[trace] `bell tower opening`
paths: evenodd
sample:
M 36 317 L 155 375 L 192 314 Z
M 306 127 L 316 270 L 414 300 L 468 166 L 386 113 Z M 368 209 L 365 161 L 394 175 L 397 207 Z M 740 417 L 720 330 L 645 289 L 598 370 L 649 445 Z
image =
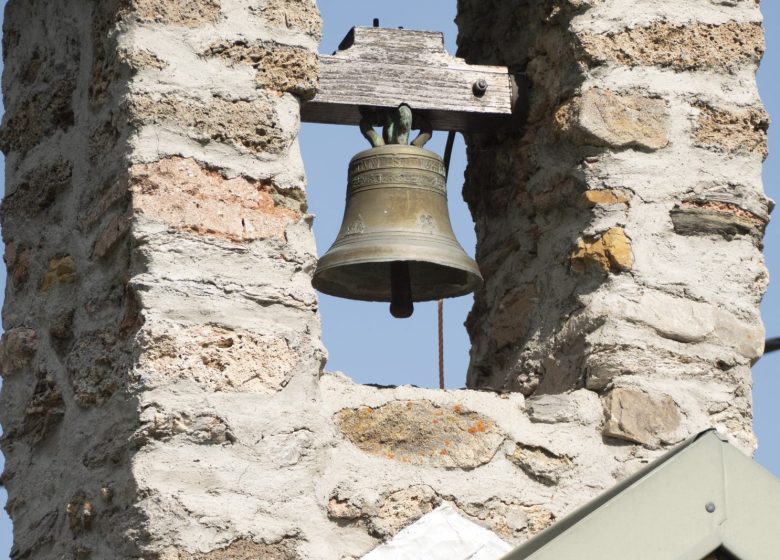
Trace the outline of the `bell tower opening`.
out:
M 411 384 L 422 387 L 438 387 L 438 310 L 436 301 L 415 302 L 413 315 L 406 319 L 396 319 L 390 314 L 386 303 L 356 301 L 318 293 L 323 329 L 323 340 L 329 354 L 327 370 L 343 372 L 358 382 L 366 384 L 391 385 Z M 310 124 L 304 124 L 300 138 L 308 179 L 309 211 L 315 215 L 314 231 L 319 257 L 324 254 L 337 236 L 343 217 L 347 178 L 347 165 L 352 155 L 365 148 L 365 141 L 354 127 Z M 444 355 L 446 388 L 464 387 L 468 365 L 470 344 L 464 323 L 473 303 L 473 295 L 444 299 Z M 471 215 L 461 195 L 465 163 L 465 146 L 459 134 L 454 146 L 448 183 L 448 205 L 453 231 L 468 255 L 473 259 L 476 240 Z M 435 135 L 428 146 L 430 150 L 443 155 L 447 134 L 441 132 Z
M 387 303 L 355 301 L 318 293 L 324 343 L 329 355 L 326 371 L 342 372 L 361 384 L 390 385 L 412 384 L 420 387 L 437 388 L 439 384 L 438 306 L 436 301 L 414 302 L 414 315 L 405 319 L 396 319 L 389 313 Z M 307 175 L 309 211 L 315 215 L 314 228 L 318 256 L 322 257 L 337 237 L 344 215 L 347 181 L 347 170 L 351 157 L 371 147 L 357 127 L 303 123 L 300 137 L 301 148 Z M 335 9 L 324 2 L 320 7 L 324 24 L 320 52 L 329 53 L 335 51 L 347 31 L 354 25 L 370 25 L 376 17 L 383 27 L 399 27 L 443 31 L 448 52 L 454 53 L 457 29 L 454 23 L 456 2 L 428 7 L 408 0 L 393 3 L 392 9 L 378 3 L 355 3 L 348 12 L 351 19 L 347 21 L 342 7 Z M 473 295 L 444 299 L 443 327 L 445 388 L 464 388 L 469 362 L 470 340 L 463 324 L 473 305 Z M 466 158 L 463 136 L 456 134 L 447 183 L 447 203 L 454 235 L 473 260 L 476 241 L 473 220 L 462 195 Z M 425 149 L 444 157 L 448 132 L 435 130 Z

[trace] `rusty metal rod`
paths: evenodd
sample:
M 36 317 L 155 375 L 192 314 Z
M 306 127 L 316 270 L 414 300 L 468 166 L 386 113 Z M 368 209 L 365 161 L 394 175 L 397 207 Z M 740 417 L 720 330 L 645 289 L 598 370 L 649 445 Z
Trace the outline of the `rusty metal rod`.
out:
M 441 390 L 445 389 L 444 366 L 444 325 L 443 323 L 444 309 L 443 299 L 438 300 L 438 332 L 439 370 L 439 386 Z M 446 187 L 456 132 L 450 131 L 447 138 L 443 160 L 445 168 L 445 187 Z
M 438 302 L 438 337 L 439 359 L 439 389 L 445 389 L 444 368 L 444 349 L 443 326 L 444 311 L 443 300 L 439 299 Z

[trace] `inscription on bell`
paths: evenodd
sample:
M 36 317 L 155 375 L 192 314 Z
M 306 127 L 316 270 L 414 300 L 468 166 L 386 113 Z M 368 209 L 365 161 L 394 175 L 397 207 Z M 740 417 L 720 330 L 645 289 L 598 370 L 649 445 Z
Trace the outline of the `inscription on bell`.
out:
M 354 175 L 373 170 L 389 168 L 416 169 L 432 172 L 444 176 L 445 170 L 443 163 L 436 159 L 424 157 L 375 156 L 371 157 L 366 157 L 354 160 L 350 165 L 349 174 L 350 178 Z
M 405 187 L 415 187 L 432 189 L 443 194 L 446 192 L 444 177 L 439 175 L 420 173 L 411 173 L 384 171 L 372 172 L 365 173 L 352 177 L 349 186 L 350 191 L 354 191 L 358 189 L 373 186 L 382 186 L 391 187 L 394 185 Z

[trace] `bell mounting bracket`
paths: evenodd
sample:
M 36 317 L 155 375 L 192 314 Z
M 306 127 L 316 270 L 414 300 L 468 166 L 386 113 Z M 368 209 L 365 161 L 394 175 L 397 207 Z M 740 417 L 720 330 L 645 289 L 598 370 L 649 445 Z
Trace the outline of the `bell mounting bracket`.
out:
M 315 98 L 302 104 L 301 115 L 303 122 L 352 125 L 359 125 L 367 119 L 374 125 L 384 125 L 387 112 L 406 104 L 435 130 L 454 131 L 465 133 L 494 132 L 498 129 L 516 127 L 523 122 L 527 101 L 527 87 L 522 76 L 511 72 L 507 67 L 468 64 L 462 59 L 450 56 L 444 47 L 443 33 L 373 27 L 354 27 L 342 42 L 336 54 L 319 56 L 320 83 Z

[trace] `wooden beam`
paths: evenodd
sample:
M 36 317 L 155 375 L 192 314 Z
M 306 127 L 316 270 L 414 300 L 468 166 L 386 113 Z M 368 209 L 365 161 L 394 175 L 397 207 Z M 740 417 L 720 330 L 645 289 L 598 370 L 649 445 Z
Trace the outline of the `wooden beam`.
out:
M 358 125 L 362 115 L 397 107 L 403 103 L 410 105 L 415 112 L 427 118 L 435 130 L 453 130 L 463 132 L 493 131 L 512 122 L 513 116 L 517 117 L 518 91 L 514 78 L 506 67 L 469 65 L 462 59 L 450 56 L 445 49 L 443 33 L 397 29 L 354 27 L 333 56 L 319 56 L 320 83 L 316 98 L 302 105 L 302 120 L 306 122 Z M 475 84 L 481 82 L 488 87 L 481 92 Z

